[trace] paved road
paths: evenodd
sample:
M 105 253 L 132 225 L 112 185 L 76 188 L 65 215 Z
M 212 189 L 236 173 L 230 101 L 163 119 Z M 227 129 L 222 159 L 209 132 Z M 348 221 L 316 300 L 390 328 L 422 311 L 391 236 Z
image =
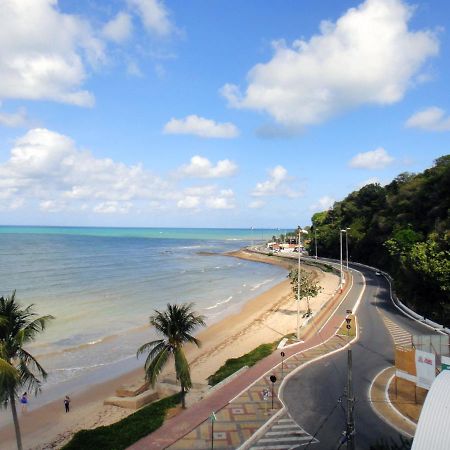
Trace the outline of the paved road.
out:
M 379 418 L 373 411 L 368 401 L 368 390 L 371 382 L 377 373 L 384 368 L 394 364 L 394 355 L 392 338 L 383 322 L 381 313 L 387 318 L 413 334 L 435 334 L 432 330 L 403 316 L 391 303 L 388 282 L 384 277 L 376 275 L 371 271 L 357 267 L 360 272 L 353 271 L 355 288 L 340 307 L 343 312 L 353 304 L 363 287 L 365 277 L 366 287 L 358 311 L 358 318 L 361 332 L 359 341 L 352 346 L 354 391 L 356 402 L 355 407 L 356 449 L 367 449 L 381 437 L 398 439 L 398 433 Z M 323 449 L 329 450 L 339 448 L 346 422 L 344 394 L 347 376 L 347 351 L 342 351 L 310 366 L 302 370 L 286 384 L 283 397 L 291 416 L 304 430 L 317 438 L 319 442 L 308 445 L 318 450 Z M 343 403 L 338 401 L 343 396 Z

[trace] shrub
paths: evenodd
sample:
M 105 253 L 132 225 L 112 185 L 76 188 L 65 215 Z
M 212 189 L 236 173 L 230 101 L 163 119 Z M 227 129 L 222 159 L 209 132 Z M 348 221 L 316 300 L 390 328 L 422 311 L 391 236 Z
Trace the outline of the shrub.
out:
M 128 447 L 143 437 L 151 433 L 157 429 L 163 424 L 167 410 L 180 403 L 179 393 L 160 400 L 144 407 L 118 422 L 107 426 L 103 426 L 90 430 L 82 430 L 76 433 L 70 442 L 63 447 L 63 450 L 120 450 Z

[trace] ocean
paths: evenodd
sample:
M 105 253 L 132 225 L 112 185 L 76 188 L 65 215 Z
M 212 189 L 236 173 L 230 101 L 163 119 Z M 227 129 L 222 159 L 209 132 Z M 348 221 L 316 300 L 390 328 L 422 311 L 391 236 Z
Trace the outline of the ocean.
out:
M 144 359 L 136 359 L 136 350 L 140 345 L 153 339 L 155 335 L 148 325 L 148 317 L 156 309 L 164 309 L 167 303 L 194 302 L 196 311 L 206 316 L 208 325 L 227 315 L 238 312 L 246 301 L 273 286 L 286 277 L 286 271 L 276 266 L 241 260 L 223 255 L 223 253 L 269 239 L 281 230 L 223 229 L 52 227 L 21 227 L 1 226 L 0 231 L 0 295 L 8 295 L 16 289 L 16 297 L 23 306 L 32 304 L 39 315 L 51 314 L 56 318 L 28 349 L 36 357 L 49 374 L 39 397 L 31 401 L 31 406 L 38 406 L 88 384 L 104 381 L 143 365 Z

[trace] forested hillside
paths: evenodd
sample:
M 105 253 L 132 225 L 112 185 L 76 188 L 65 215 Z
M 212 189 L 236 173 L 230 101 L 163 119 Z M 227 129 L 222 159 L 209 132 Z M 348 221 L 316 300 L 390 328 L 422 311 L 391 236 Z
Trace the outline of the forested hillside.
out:
M 343 201 L 335 203 L 332 209 L 315 214 L 312 218 L 312 230 L 316 229 L 319 256 L 327 256 L 339 258 L 339 230 L 349 227 L 348 233 L 349 245 L 349 259 L 386 269 L 394 277 L 398 296 L 409 306 L 418 312 L 441 323 L 450 324 L 450 223 L 449 219 L 450 197 L 450 154 L 436 160 L 434 166 L 420 174 L 402 173 L 388 185 L 370 184 L 348 195 Z M 312 239 L 311 244 L 311 254 L 314 254 Z

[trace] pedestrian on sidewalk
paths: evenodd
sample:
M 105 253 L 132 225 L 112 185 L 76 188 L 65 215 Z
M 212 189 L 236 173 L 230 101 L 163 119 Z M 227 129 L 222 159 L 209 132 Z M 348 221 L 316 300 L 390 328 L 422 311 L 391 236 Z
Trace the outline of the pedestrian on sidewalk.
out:
M 64 399 L 64 402 L 65 412 L 68 413 L 70 409 L 70 401 L 71 401 L 69 396 L 67 394 Z

